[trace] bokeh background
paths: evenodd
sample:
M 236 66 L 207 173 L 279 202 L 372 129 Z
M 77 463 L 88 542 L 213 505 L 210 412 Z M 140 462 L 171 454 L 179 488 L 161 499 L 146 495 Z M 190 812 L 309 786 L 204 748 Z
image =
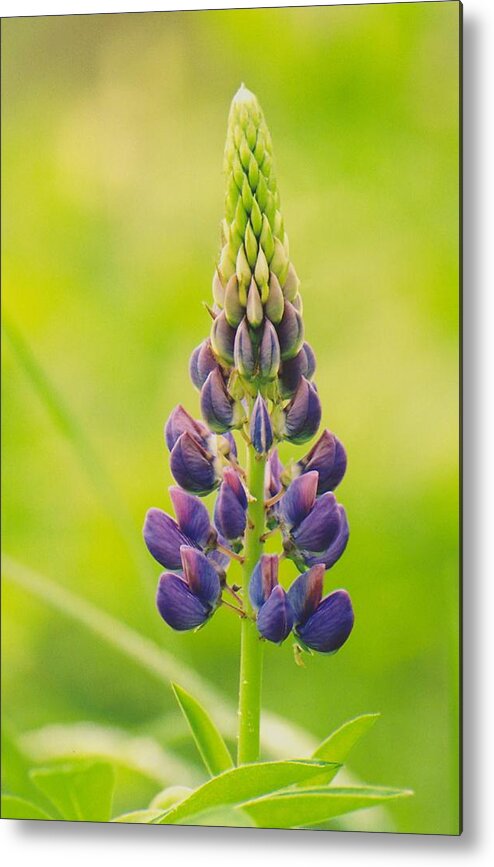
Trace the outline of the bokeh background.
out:
M 327 589 L 343 585 L 352 593 L 357 618 L 353 636 L 339 655 L 309 659 L 306 670 L 295 666 L 290 645 L 266 648 L 264 707 L 318 739 L 358 712 L 380 711 L 383 717 L 352 755 L 351 770 L 366 782 L 414 788 L 416 797 L 396 804 L 376 827 L 416 833 L 455 833 L 458 823 L 459 486 L 458 475 L 458 200 L 459 4 L 440 2 L 351 7 L 29 18 L 3 21 L 3 284 L 4 288 L 3 539 L 5 551 L 3 590 L 3 710 L 9 729 L 34 760 L 81 752 L 112 755 L 119 767 L 118 807 L 142 807 L 163 782 L 188 782 L 201 776 L 167 684 L 172 662 L 186 686 L 194 673 L 200 690 L 216 689 L 234 707 L 238 672 L 238 622 L 224 610 L 198 635 L 175 635 L 157 618 L 153 592 L 159 568 L 143 548 L 139 532 L 148 505 L 167 507 L 170 478 L 162 435 L 163 422 L 177 401 L 198 414 L 198 398 L 186 375 L 189 354 L 210 328 L 202 302 L 209 299 L 222 213 L 222 154 L 229 101 L 242 80 L 258 95 L 271 129 L 285 221 L 305 303 L 306 334 L 316 352 L 324 421 L 349 449 L 349 471 L 338 493 L 352 524 L 348 552 L 327 576 Z M 169 653 L 154 673 L 121 641 L 122 623 Z M 289 728 L 277 737 L 280 751 L 291 751 Z M 100 611 L 115 619 L 94 631 Z M 59 588 L 93 605 L 90 611 Z

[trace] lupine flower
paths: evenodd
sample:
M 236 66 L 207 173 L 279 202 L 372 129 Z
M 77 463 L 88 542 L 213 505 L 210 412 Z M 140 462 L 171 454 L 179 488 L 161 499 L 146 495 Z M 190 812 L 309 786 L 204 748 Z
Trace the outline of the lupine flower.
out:
M 180 547 L 181 569 L 179 573 L 164 572 L 159 579 L 156 601 L 160 615 L 173 629 L 181 631 L 193 629 L 203 625 L 212 615 L 221 601 L 221 586 L 217 571 L 204 554 L 195 548 L 183 545 Z
M 278 518 L 283 535 L 285 554 L 301 568 L 321 563 L 328 570 L 339 558 L 347 546 L 349 531 L 344 507 L 338 504 L 333 494 L 328 492 L 316 499 L 318 483 L 318 472 L 312 471 L 298 477 L 291 484 L 279 503 Z
M 293 626 L 293 612 L 285 591 L 278 582 L 278 555 L 262 555 L 253 572 L 249 584 L 249 597 L 253 606 L 257 611 L 257 628 L 261 635 L 268 640 L 275 643 L 281 643 L 290 633 Z
M 254 377 L 257 363 L 256 353 L 246 317 L 244 317 L 239 326 L 236 333 L 234 345 L 234 355 L 235 367 L 243 377 L 250 379 Z
M 302 376 L 309 380 L 313 377 L 316 365 L 313 351 L 309 344 L 305 342 L 297 355 L 290 359 L 284 361 L 281 366 L 279 375 L 280 387 L 280 392 L 283 398 L 291 398 L 298 389 Z
M 318 482 L 317 495 L 334 490 L 342 480 L 346 470 L 347 460 L 345 449 L 336 436 L 326 429 L 312 448 L 305 457 L 298 461 L 295 467 L 298 472 L 306 473 L 314 470 L 318 472 Z
M 205 448 L 207 446 L 211 431 L 200 421 L 195 419 L 186 411 L 182 405 L 178 405 L 172 411 L 165 425 L 165 439 L 168 449 L 171 451 L 181 435 L 186 432 Z
M 201 411 L 205 420 L 211 429 L 217 433 L 222 433 L 231 429 L 238 425 L 239 417 L 238 412 L 236 409 L 235 403 L 230 396 L 225 385 L 221 372 L 216 367 L 208 376 L 201 390 Z
M 283 317 L 277 327 L 277 332 L 280 345 L 282 360 L 290 359 L 297 355 L 303 345 L 304 329 L 302 318 L 291 302 L 285 300 Z
M 279 340 L 275 329 L 270 320 L 266 319 L 264 323 L 264 328 L 259 350 L 259 375 L 261 380 L 265 382 L 275 379 L 278 373 L 281 357 Z
M 203 445 L 189 433 L 185 432 L 176 441 L 170 456 L 170 465 L 171 471 L 177 483 L 188 492 L 204 497 L 218 487 L 221 478 L 218 469 L 218 461 L 208 447 Z
M 194 350 L 191 356 L 189 364 L 189 369 L 190 377 L 195 387 L 200 391 L 210 372 L 219 366 L 211 347 L 211 341 L 207 338 Z
M 244 533 L 246 524 L 247 496 L 243 485 L 237 473 L 231 468 L 227 467 L 223 472 L 223 480 L 216 500 L 214 512 L 214 523 L 221 536 L 230 541 L 235 542 L 241 539 Z
M 267 454 L 273 443 L 273 433 L 269 413 L 263 397 L 259 394 L 256 399 L 252 412 L 250 424 L 250 435 L 253 446 L 259 454 Z
M 214 550 L 218 535 L 216 529 L 212 526 L 207 509 L 198 498 L 187 493 L 179 487 L 171 486 L 169 490 L 177 520 L 158 508 L 148 509 L 143 530 L 144 539 L 149 551 L 156 560 L 167 569 L 176 570 L 181 568 L 180 547 L 185 545 L 206 551 L 216 564 L 222 568 L 228 565 L 228 557 Z
M 315 386 L 302 376 L 294 396 L 284 411 L 284 420 L 285 438 L 294 444 L 301 444 L 312 438 L 317 431 L 321 420 L 321 405 Z
M 293 614 L 296 635 L 305 646 L 322 653 L 333 653 L 341 647 L 349 636 L 354 624 L 354 614 L 350 598 L 346 590 L 337 590 L 322 599 L 324 573 L 325 569 L 324 565 L 316 565 L 296 579 L 288 591 L 288 598 Z

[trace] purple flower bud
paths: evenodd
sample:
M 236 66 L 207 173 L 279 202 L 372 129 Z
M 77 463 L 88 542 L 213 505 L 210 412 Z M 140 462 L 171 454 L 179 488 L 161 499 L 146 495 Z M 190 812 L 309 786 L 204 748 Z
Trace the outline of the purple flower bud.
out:
M 189 369 L 190 377 L 195 387 L 200 390 L 210 372 L 215 369 L 218 365 L 217 361 L 212 350 L 210 340 L 206 339 L 192 353 L 189 364 Z
M 269 381 L 275 379 L 278 373 L 280 362 L 280 347 L 276 331 L 273 325 L 269 319 L 265 319 L 264 323 L 263 334 L 260 345 L 259 354 L 259 371 L 261 379 L 265 381 Z
M 344 552 L 348 543 L 349 535 L 349 528 L 345 510 L 343 506 L 338 505 L 339 523 L 338 530 L 328 548 L 321 552 L 303 551 L 303 561 L 307 566 L 311 566 L 321 562 L 325 567 L 325 569 L 329 569 L 337 562 Z
M 349 594 L 344 590 L 336 590 L 324 598 L 318 605 L 313 614 L 304 622 L 298 625 L 296 629 L 296 634 L 306 646 L 321 653 L 333 653 L 340 649 L 348 638 L 352 630 L 354 622 L 354 614 Z
M 313 378 L 316 368 L 316 358 L 314 352 L 312 348 L 308 342 L 304 342 L 303 346 L 302 348 L 305 354 L 307 361 L 307 371 L 303 375 L 309 380 Z
M 153 507 L 147 513 L 143 530 L 144 540 L 152 556 L 165 568 L 173 570 L 180 569 L 181 565 L 180 549 L 183 544 L 201 549 L 215 543 L 217 533 L 210 523 L 209 515 L 205 506 L 196 498 L 175 487 L 169 489 L 177 518 L 177 521 L 161 510 Z
M 293 613 L 285 590 L 278 584 L 273 590 L 265 604 L 260 608 L 257 618 L 257 628 L 262 637 L 274 643 L 279 644 L 285 640 L 291 632 L 293 625 Z
M 234 347 L 234 362 L 236 368 L 242 376 L 251 379 L 254 375 L 256 367 L 256 354 L 246 318 L 244 316 L 236 332 Z
M 280 502 L 279 510 L 280 522 L 285 530 L 289 531 L 298 526 L 305 520 L 310 513 L 316 501 L 316 497 L 318 481 L 318 476 L 317 472 L 309 472 L 295 479 L 289 486 L 286 492 Z
M 221 594 L 220 580 L 215 569 L 201 552 L 191 547 L 183 546 L 180 551 L 183 574 L 165 573 L 160 577 L 156 600 L 159 612 L 163 619 L 173 628 L 180 631 L 189 630 L 202 625 L 209 619 L 220 602 Z
M 260 610 L 271 594 L 273 589 L 278 583 L 278 571 L 279 563 L 277 554 L 263 554 L 255 567 L 250 579 L 248 591 L 251 603 L 256 610 Z
M 235 329 L 228 324 L 224 311 L 223 311 L 214 319 L 211 331 L 211 344 L 214 352 L 219 359 L 228 365 L 232 365 L 234 360 L 233 350 L 234 350 Z
M 165 439 L 168 449 L 171 451 L 179 438 L 184 432 L 188 432 L 197 442 L 206 447 L 210 432 L 206 426 L 200 421 L 193 419 L 191 415 L 185 410 L 183 406 L 179 405 L 174 408 L 167 421 L 165 427 Z
M 223 473 L 223 479 L 215 505 L 214 516 L 214 524 L 223 537 L 231 541 L 240 539 L 244 534 L 246 523 L 247 497 L 243 486 L 237 473 L 231 468 L 226 468 Z
M 255 450 L 260 454 L 267 454 L 273 443 L 273 433 L 268 410 L 265 402 L 261 395 L 258 393 L 252 412 L 250 424 L 250 437 Z
M 319 604 L 322 598 L 325 569 L 323 564 L 317 564 L 307 571 L 301 574 L 293 583 L 289 589 L 288 596 L 294 615 L 294 623 L 297 625 L 305 623 L 314 612 Z
M 317 431 L 321 420 L 321 404 L 315 387 L 302 377 L 294 397 L 285 409 L 285 438 L 296 444 L 301 444 L 312 438 Z
M 220 481 L 216 471 L 214 456 L 186 430 L 177 440 L 171 452 L 170 461 L 171 472 L 177 483 L 187 491 L 203 497 L 218 487 Z
M 285 301 L 283 316 L 277 327 L 277 332 L 280 345 L 281 355 L 282 360 L 292 358 L 298 354 L 303 344 L 303 336 L 304 332 L 303 321 L 300 315 L 289 301 Z
M 234 424 L 234 403 L 230 397 L 227 390 L 222 376 L 218 368 L 210 373 L 201 390 L 201 410 L 204 418 L 211 429 L 217 433 L 222 433 L 230 429 Z
M 211 524 L 207 508 L 197 497 L 185 492 L 182 488 L 173 485 L 169 490 L 179 528 L 193 543 L 203 548 L 214 544 L 217 535 Z
M 328 492 L 317 499 L 307 517 L 292 530 L 292 538 L 299 550 L 318 552 L 326 551 L 332 544 L 338 536 L 341 528 L 341 509 L 332 493 Z
M 181 568 L 180 548 L 191 541 L 180 529 L 174 519 L 160 509 L 150 508 L 147 513 L 143 530 L 143 534 L 146 545 L 152 556 L 165 568 L 175 570 Z
M 300 460 L 296 466 L 303 473 L 316 470 L 319 474 L 318 487 L 317 491 L 318 495 L 334 490 L 342 480 L 346 470 L 347 458 L 345 450 L 341 442 L 329 430 L 325 430 L 307 455 Z

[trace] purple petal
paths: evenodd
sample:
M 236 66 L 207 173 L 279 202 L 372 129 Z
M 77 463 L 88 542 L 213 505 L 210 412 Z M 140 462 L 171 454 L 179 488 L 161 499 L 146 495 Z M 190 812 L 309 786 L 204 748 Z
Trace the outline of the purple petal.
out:
M 292 400 L 285 410 L 285 438 L 296 444 L 304 443 L 315 435 L 319 426 L 321 418 L 321 404 L 315 387 L 303 377 Z
M 243 509 L 247 509 L 247 495 L 243 484 L 237 472 L 232 468 L 226 467 L 223 472 L 223 482 L 231 488 L 235 494 L 239 502 Z
M 214 530 L 211 525 L 209 514 L 203 503 L 196 497 L 187 493 L 179 487 L 171 486 L 169 490 L 179 527 L 184 534 L 194 543 L 201 547 L 206 547 L 211 542 L 214 537 Z
M 328 492 L 317 499 L 310 513 L 297 528 L 292 531 L 292 538 L 298 548 L 314 552 L 322 552 L 329 548 L 337 537 L 341 527 L 341 517 L 334 494 Z
M 309 514 L 314 505 L 316 498 L 318 479 L 318 474 L 315 472 L 309 472 L 298 477 L 290 484 L 286 492 L 281 499 L 279 512 L 281 521 L 287 529 L 297 527 Z
M 344 590 L 336 590 L 322 600 L 316 610 L 309 618 L 304 625 L 297 628 L 297 633 L 305 645 L 321 653 L 333 653 L 341 647 L 350 635 L 354 622 L 354 614 L 349 594 Z
M 214 522 L 216 527 L 223 536 L 229 540 L 235 540 L 241 538 L 244 533 L 246 525 L 246 509 L 242 504 L 233 488 L 228 483 L 224 481 L 221 486 L 216 501 L 214 513 Z
M 302 551 L 304 561 L 306 565 L 311 566 L 320 563 L 324 564 L 325 568 L 329 569 L 335 564 L 345 551 L 349 537 L 349 527 L 345 511 L 343 506 L 339 505 L 338 509 L 340 516 L 340 526 L 338 534 L 332 543 L 326 550 L 319 553 L 315 553 L 310 551 Z
M 193 629 L 203 624 L 211 614 L 211 609 L 202 602 L 197 596 L 192 593 L 187 584 L 180 576 L 165 572 L 160 578 L 157 591 L 156 602 L 160 615 L 173 629 L 181 631 Z
M 253 377 L 256 367 L 256 355 L 246 318 L 244 316 L 236 332 L 234 346 L 234 360 L 235 366 L 241 375 L 249 379 Z
M 182 532 L 176 523 L 168 514 L 157 508 L 150 508 L 147 513 L 143 530 L 144 539 L 149 551 L 156 560 L 167 569 L 177 570 L 181 568 L 180 546 L 191 544 L 191 540 Z
M 294 613 L 294 622 L 297 624 L 302 624 L 309 618 L 316 609 L 320 602 L 322 597 L 325 568 L 323 564 L 318 564 L 302 574 L 293 582 L 288 592 L 288 597 Z
M 250 437 L 255 450 L 260 454 L 267 454 L 273 443 L 273 433 L 269 414 L 266 403 L 261 395 L 258 393 L 253 409 L 250 424 Z
M 274 554 L 263 554 L 254 569 L 249 582 L 249 597 L 252 604 L 255 609 L 260 609 L 270 596 L 274 588 L 278 583 L 278 567 L 279 565 L 278 556 Z
M 328 430 L 325 430 L 308 454 L 297 463 L 304 473 L 315 469 L 319 474 L 318 495 L 335 489 L 342 479 L 346 471 L 347 461 L 345 449 L 337 437 Z
M 279 584 L 274 589 L 266 602 L 259 611 L 257 618 L 257 627 L 260 634 L 265 638 L 270 641 L 278 644 L 285 640 L 291 631 L 293 624 L 293 614 L 290 603 L 284 590 Z
M 170 458 L 171 471 L 177 483 L 187 491 L 201 496 L 209 493 L 217 487 L 219 483 L 215 470 L 213 456 L 186 431 L 179 437 L 172 450 Z
M 220 581 L 216 570 L 213 565 L 203 553 L 194 547 L 186 546 L 182 546 L 180 550 L 184 576 L 192 592 L 205 604 L 213 608 L 217 606 L 221 593 Z
M 303 375 L 309 380 L 313 378 L 316 368 L 316 358 L 313 350 L 309 343 L 305 342 L 303 345 L 303 350 L 305 354 L 307 361 L 307 371 Z
M 179 405 L 172 411 L 165 426 L 165 440 L 170 452 L 179 438 L 184 432 L 188 432 L 191 436 L 203 445 L 205 445 L 210 434 L 210 432 L 202 422 L 196 420 L 185 410 L 183 406 Z
M 212 350 L 210 340 L 206 339 L 195 349 L 191 356 L 189 364 L 189 371 L 191 379 L 196 388 L 200 390 L 210 372 L 219 366 Z
M 269 319 L 264 319 L 264 328 L 259 351 L 259 370 L 261 378 L 266 381 L 272 380 L 277 376 L 280 364 L 280 347 L 276 331 L 273 325 Z
M 304 330 L 302 318 L 293 305 L 289 301 L 285 300 L 283 316 L 277 328 L 277 332 L 281 351 L 281 358 L 284 360 L 291 358 L 298 354 L 303 344 L 303 338 Z
M 230 456 L 237 457 L 238 455 L 236 443 L 233 434 L 230 432 L 225 432 L 222 436 L 229 444 L 229 449 L 228 453 Z
M 283 398 L 292 397 L 296 391 L 300 383 L 302 376 L 307 377 L 308 370 L 307 357 L 303 347 L 295 357 L 285 360 L 282 364 L 279 376 L 281 393 Z
M 236 330 L 228 324 L 223 310 L 214 320 L 211 331 L 211 342 L 213 350 L 218 357 L 228 365 L 234 364 L 234 342 Z
M 233 423 L 233 402 L 228 393 L 222 376 L 219 368 L 215 368 L 208 376 L 201 390 L 201 411 L 205 420 L 211 429 L 218 433 L 223 433 L 229 429 Z

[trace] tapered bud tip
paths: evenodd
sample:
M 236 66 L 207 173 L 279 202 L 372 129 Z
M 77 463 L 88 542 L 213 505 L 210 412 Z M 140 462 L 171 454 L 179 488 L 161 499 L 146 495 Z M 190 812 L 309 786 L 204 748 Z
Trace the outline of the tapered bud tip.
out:
M 250 434 L 253 446 L 259 454 L 266 454 L 270 449 L 273 443 L 273 432 L 269 414 L 265 401 L 259 393 L 256 399 L 252 413 L 250 425 Z
M 239 88 L 235 94 L 233 98 L 232 103 L 239 104 L 244 104 L 253 103 L 257 104 L 257 98 L 242 82 Z

